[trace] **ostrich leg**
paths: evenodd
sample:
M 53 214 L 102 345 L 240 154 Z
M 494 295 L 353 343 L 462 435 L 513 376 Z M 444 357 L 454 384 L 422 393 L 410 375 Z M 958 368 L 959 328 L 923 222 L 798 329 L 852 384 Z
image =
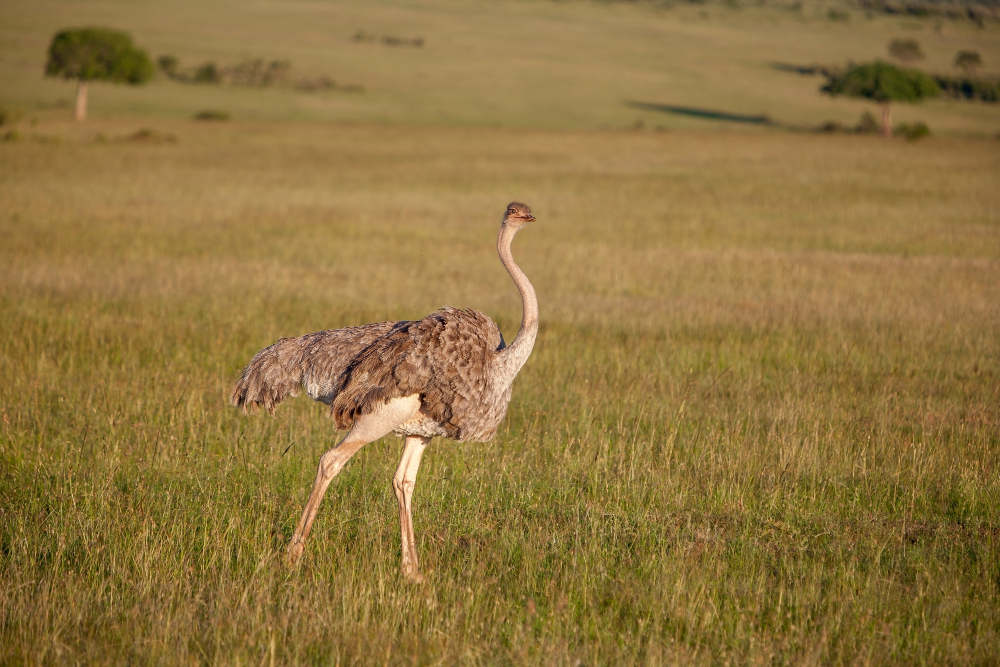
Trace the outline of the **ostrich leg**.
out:
M 287 557 L 290 564 L 295 565 L 302 556 L 308 536 L 322 500 L 333 478 L 341 471 L 348 461 L 361 447 L 382 437 L 393 431 L 395 427 L 413 417 L 419 409 L 420 401 L 418 394 L 402 398 L 393 399 L 371 414 L 358 417 L 349 433 L 336 447 L 328 451 L 321 457 L 316 479 L 311 493 L 288 549 Z
M 401 459 L 393 480 L 393 487 L 399 504 L 402 554 L 402 572 L 405 578 L 415 582 L 421 582 L 423 578 L 420 572 L 412 519 L 412 498 L 421 457 L 430 438 L 410 435 L 406 437 Z
M 306 541 L 322 500 L 330 483 L 354 454 L 369 441 L 358 438 L 352 438 L 353 430 L 335 448 L 328 451 L 321 457 L 316 479 L 311 493 L 288 549 L 287 557 L 290 564 L 297 564 L 303 553 Z

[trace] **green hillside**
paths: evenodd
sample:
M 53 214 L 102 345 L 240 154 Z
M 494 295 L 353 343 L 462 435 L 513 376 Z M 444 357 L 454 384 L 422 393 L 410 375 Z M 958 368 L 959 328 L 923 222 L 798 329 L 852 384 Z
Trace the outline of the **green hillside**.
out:
M 0 105 L 32 117 L 59 116 L 72 104 L 73 83 L 42 78 L 46 45 L 57 28 L 98 24 L 126 30 L 155 57 L 170 53 L 188 68 L 210 61 L 223 68 L 257 58 L 290 62 L 290 85 L 256 88 L 178 83 L 163 76 L 141 89 L 95 84 L 91 95 L 92 115 L 187 118 L 201 109 L 222 109 L 237 119 L 336 121 L 589 128 L 642 125 L 667 128 L 756 127 L 754 119 L 765 115 L 778 127 L 812 128 L 830 120 L 852 125 L 869 104 L 820 96 L 821 78 L 788 72 L 787 65 L 836 64 L 887 56 L 886 45 L 893 38 L 917 38 L 928 56 L 918 66 L 930 72 L 953 73 L 952 60 L 958 50 L 976 50 L 984 57 L 984 76 L 1000 74 L 1000 23 L 987 20 L 980 29 L 972 21 L 865 14 L 845 5 L 834 12 L 840 20 L 830 20 L 832 3 L 744 8 L 717 4 L 610 4 L 590 2 L 507 1 L 273 2 L 30 2 L 11 0 L 0 5 Z M 937 100 L 914 107 L 900 107 L 897 121 L 925 120 L 937 134 L 995 135 L 1000 129 L 1000 105 Z M 293 84 L 324 79 L 336 81 L 338 88 L 311 92 L 298 91 Z

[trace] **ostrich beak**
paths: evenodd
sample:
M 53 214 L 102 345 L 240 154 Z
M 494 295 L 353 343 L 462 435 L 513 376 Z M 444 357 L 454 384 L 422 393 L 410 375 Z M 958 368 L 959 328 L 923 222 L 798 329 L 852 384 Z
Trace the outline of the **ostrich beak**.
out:
M 523 219 L 529 222 L 535 221 L 536 219 L 535 217 L 529 214 L 525 216 L 523 216 Z

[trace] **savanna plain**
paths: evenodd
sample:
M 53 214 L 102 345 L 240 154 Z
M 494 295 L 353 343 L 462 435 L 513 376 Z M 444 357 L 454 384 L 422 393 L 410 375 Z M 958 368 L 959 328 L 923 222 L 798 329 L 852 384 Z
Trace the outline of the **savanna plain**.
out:
M 996 113 L 971 106 L 930 108 L 952 134 L 918 142 L 693 123 L 678 130 L 624 129 L 635 111 L 574 123 L 516 121 L 500 128 L 475 116 L 453 123 L 240 116 L 214 125 L 164 113 L 96 112 L 82 125 L 48 101 L 45 82 L 34 97 L 4 93 L 37 117 L 22 139 L 0 143 L 0 660 L 5 664 L 921 664 L 997 664 L 1000 635 L 1000 143 L 975 131 L 996 122 Z M 380 320 L 418 318 L 443 305 L 474 307 L 494 317 L 510 341 L 520 321 L 520 300 L 495 254 L 495 236 L 505 204 L 514 198 L 529 202 L 537 218 L 514 241 L 514 255 L 540 294 L 541 330 L 497 439 L 487 444 L 431 441 L 416 485 L 414 518 L 425 584 L 401 579 L 397 505 L 390 484 L 401 442 L 391 436 L 363 448 L 331 485 L 300 567 L 290 569 L 282 558 L 315 475 L 319 455 L 339 439 L 324 406 L 299 396 L 268 415 L 244 416 L 226 403 L 232 384 L 253 353 L 280 337 Z M 181 106 L 225 102 L 224 91 L 150 83 L 150 104 L 175 89 Z M 565 11 L 566 4 L 497 3 L 519 13 Z M 640 10 L 584 4 L 583 15 L 626 17 Z M 805 102 L 791 111 L 810 119 L 820 104 L 795 91 Z M 0 72 L 10 82 L 22 74 L 5 59 Z M 263 91 L 262 105 L 295 96 Z
M 177 125 L 173 144 L 27 143 L 3 146 L 2 289 L 2 579 L 0 615 L 5 662 L 267 662 L 396 663 L 829 662 L 992 662 L 998 651 L 998 446 L 1000 286 L 995 149 L 960 140 L 911 144 L 867 138 L 414 128 L 228 125 L 223 131 Z M 323 407 L 300 397 L 269 416 L 245 417 L 225 404 L 231 384 L 252 352 L 282 336 L 382 319 L 416 318 L 445 303 L 474 306 L 494 315 L 510 340 L 521 315 L 516 291 L 494 255 L 493 239 L 504 204 L 515 195 L 532 203 L 539 220 L 520 234 L 513 250 L 541 295 L 542 328 L 535 351 L 516 382 L 509 418 L 491 444 L 432 442 L 417 486 L 416 524 L 427 585 L 405 585 L 398 574 L 399 536 L 391 479 L 400 443 L 391 437 L 361 450 L 330 489 L 302 567 L 289 570 L 281 560 L 322 452 L 337 439 Z

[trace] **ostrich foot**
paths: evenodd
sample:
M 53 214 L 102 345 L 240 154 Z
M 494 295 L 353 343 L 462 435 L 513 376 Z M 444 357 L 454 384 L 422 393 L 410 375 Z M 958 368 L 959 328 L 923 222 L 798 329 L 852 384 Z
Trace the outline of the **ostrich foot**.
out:
M 293 540 L 288 547 L 286 554 L 286 561 L 288 565 L 293 567 L 298 565 L 304 552 L 305 542 L 300 540 Z
M 418 568 L 410 566 L 409 567 L 404 565 L 402 569 L 403 578 L 409 583 L 416 584 L 421 584 L 425 582 L 424 577 Z

